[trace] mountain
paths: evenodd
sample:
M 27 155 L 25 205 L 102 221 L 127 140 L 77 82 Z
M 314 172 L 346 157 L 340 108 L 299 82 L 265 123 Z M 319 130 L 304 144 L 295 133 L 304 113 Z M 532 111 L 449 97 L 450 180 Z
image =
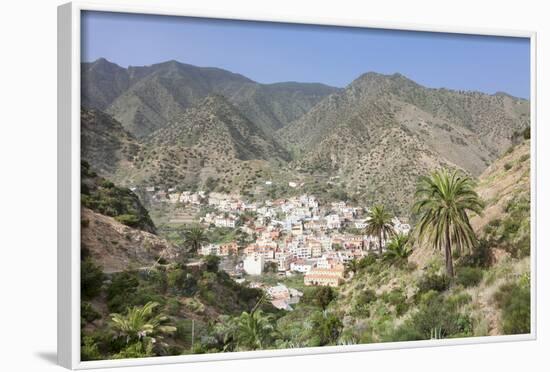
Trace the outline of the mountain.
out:
M 325 97 L 339 90 L 338 89 L 317 83 L 308 83 L 286 82 L 265 85 L 261 84 L 256 84 L 249 86 L 230 96 L 228 98 L 240 111 L 252 121 L 259 124 L 266 133 L 271 133 L 283 127 L 289 123 L 299 118 L 309 111 L 313 106 Z
M 204 182 L 209 178 L 224 185 L 244 185 L 274 164 L 284 163 L 290 160 L 290 155 L 280 144 L 261 130 L 257 125 L 246 118 L 239 110 L 220 95 L 210 95 L 180 115 L 170 124 L 152 133 L 144 139 L 144 150 L 139 156 L 143 159 L 138 166 L 139 170 L 134 181 L 148 180 L 149 184 L 171 186 L 184 184 L 191 185 Z
M 368 201 L 389 204 L 398 212 L 407 212 L 418 176 L 436 167 L 443 166 L 458 168 L 477 176 L 508 147 L 515 132 L 529 125 L 529 102 L 508 96 L 425 88 L 400 74 L 386 75 L 367 73 L 352 82 L 345 90 L 334 93 L 325 98 L 299 119 L 279 130 L 276 134 L 295 156 L 293 164 L 296 169 L 308 173 L 324 173 L 340 177 L 340 181 L 353 192 L 363 196 Z
M 320 84 L 302 83 L 259 84 L 241 75 L 217 68 L 199 67 L 174 61 L 170 61 L 149 66 L 123 68 L 104 59 L 100 59 L 94 62 L 82 64 L 82 101 L 84 106 L 104 110 L 122 123 L 124 127 L 137 137 L 143 137 L 166 125 L 188 108 L 210 94 L 219 94 L 225 97 L 263 130 L 268 133 L 280 128 L 289 122 L 297 119 L 323 98 L 339 89 Z
M 96 108 L 102 110 L 107 109 L 112 102 L 120 95 L 130 87 L 130 78 L 128 73 L 125 69 L 102 58 L 101 58 L 92 63 L 82 63 L 81 68 L 81 103 L 83 107 Z
M 82 159 L 88 162 L 92 168 L 99 172 L 101 175 L 113 177 L 117 171 L 134 167 L 135 156 L 141 151 L 141 144 L 137 142 L 134 136 L 125 130 L 121 124 L 110 116 L 97 109 L 81 109 L 81 155 Z

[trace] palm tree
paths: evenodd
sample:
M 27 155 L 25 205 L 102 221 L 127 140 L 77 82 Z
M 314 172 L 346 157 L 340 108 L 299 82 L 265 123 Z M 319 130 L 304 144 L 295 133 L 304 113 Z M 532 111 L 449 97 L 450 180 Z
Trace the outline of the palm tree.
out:
M 262 310 L 257 310 L 250 313 L 244 312 L 237 318 L 234 319 L 235 328 L 233 328 L 235 333 L 234 338 L 237 350 L 245 349 L 250 350 L 264 349 L 270 345 L 274 340 L 276 335 L 276 330 L 274 318 L 271 314 L 264 314 Z
M 391 220 L 391 215 L 386 211 L 384 206 L 380 205 L 376 205 L 367 213 L 367 226 L 365 230 L 366 234 L 378 237 L 379 245 L 379 254 L 382 255 L 382 242 L 389 236 L 393 235 L 394 231 L 393 224 Z
M 123 315 L 116 313 L 111 314 L 112 328 L 121 336 L 125 336 L 127 344 L 133 341 L 140 341 L 158 334 L 168 333 L 172 333 L 176 331 L 176 327 L 170 326 L 162 325 L 167 319 L 167 317 L 161 314 L 154 315 L 153 313 L 155 308 L 160 305 L 156 302 L 149 302 L 141 307 L 135 306 L 127 310 L 127 315 Z
M 475 183 L 471 178 L 461 174 L 457 171 L 450 171 L 446 169 L 435 170 L 430 176 L 425 176 L 420 179 L 415 195 L 416 201 L 412 211 L 419 214 L 419 221 L 416 227 L 417 233 L 420 241 L 429 241 L 435 249 L 444 249 L 446 270 L 450 277 L 454 276 L 452 257 L 453 246 L 459 256 L 463 250 L 470 250 L 475 244 L 477 239 L 470 223 L 468 213 L 474 213 L 480 216 L 483 209 L 483 203 L 474 189 Z
M 196 253 L 200 249 L 203 244 L 208 242 L 208 239 L 203 229 L 198 226 L 193 226 L 185 231 L 183 236 L 183 240 L 185 245 L 191 252 Z
M 405 260 L 409 257 L 412 251 L 408 246 L 409 239 L 408 235 L 400 233 L 392 237 L 387 246 L 387 249 L 384 255 L 384 260 L 392 262 L 400 261 Z

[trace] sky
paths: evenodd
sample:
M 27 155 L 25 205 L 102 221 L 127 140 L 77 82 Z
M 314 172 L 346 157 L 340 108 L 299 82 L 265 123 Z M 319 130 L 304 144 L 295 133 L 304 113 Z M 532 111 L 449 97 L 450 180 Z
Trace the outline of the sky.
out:
M 82 17 L 82 61 L 90 62 L 102 57 L 123 67 L 148 65 L 173 60 L 204 67 L 217 67 L 241 74 L 260 83 L 270 83 L 287 81 L 318 82 L 337 87 L 345 87 L 361 74 L 371 71 L 386 74 L 400 73 L 426 87 L 479 91 L 487 93 L 504 92 L 518 97 L 530 98 L 530 41 L 526 38 L 499 37 L 357 28 L 240 21 L 85 11 Z

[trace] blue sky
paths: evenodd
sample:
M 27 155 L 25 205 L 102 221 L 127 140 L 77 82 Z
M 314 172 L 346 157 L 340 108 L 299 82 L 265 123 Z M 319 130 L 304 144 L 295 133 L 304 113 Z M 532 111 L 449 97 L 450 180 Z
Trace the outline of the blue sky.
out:
M 490 93 L 501 91 L 520 97 L 530 98 L 530 62 L 529 39 L 367 29 L 221 20 L 98 12 L 84 12 L 82 19 L 82 60 L 88 62 L 103 57 L 124 67 L 145 65 L 172 60 L 200 66 L 218 67 L 242 74 L 260 83 L 269 83 L 286 81 L 319 82 L 338 87 L 344 87 L 363 73 L 371 71 L 387 74 L 398 72 L 428 87 L 479 91 Z

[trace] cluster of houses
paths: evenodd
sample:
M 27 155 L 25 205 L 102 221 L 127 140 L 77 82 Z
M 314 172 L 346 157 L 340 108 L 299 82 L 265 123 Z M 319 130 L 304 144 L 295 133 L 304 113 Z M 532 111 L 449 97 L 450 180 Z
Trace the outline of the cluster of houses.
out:
M 249 245 L 241 246 L 235 241 L 222 244 L 209 243 L 202 245 L 199 251 L 200 256 L 213 255 L 223 258 L 231 258 L 238 263 L 233 269 L 226 269 L 238 280 L 244 280 L 242 275 L 255 276 L 260 276 L 268 270 L 277 272 L 281 277 L 302 274 L 305 286 L 326 286 L 337 287 L 345 281 L 345 266 L 349 261 L 362 258 L 378 247 L 378 238 L 362 233 L 368 225 L 366 217 L 368 210 L 360 207 L 350 205 L 343 201 L 321 204 L 314 195 L 305 194 L 287 199 L 267 200 L 260 202 L 248 202 L 239 195 L 214 192 L 188 191 L 179 192 L 172 188 L 165 192 L 151 188 L 146 190 L 154 201 L 192 207 L 199 210 L 203 209 L 207 213 L 201 214 L 200 222 L 205 226 L 238 229 L 248 236 Z M 290 305 L 299 301 L 301 293 L 280 283 L 272 287 L 253 281 L 248 285 L 262 287 L 270 296 L 273 305 L 280 309 L 292 310 Z M 411 226 L 395 217 L 392 221 L 396 233 L 408 234 Z M 387 242 L 382 241 L 383 249 Z M 224 265 L 228 268 L 234 266 Z
M 191 204 L 198 203 L 208 208 L 209 213 L 200 219 L 203 225 L 239 229 L 247 234 L 253 242 L 243 247 L 239 247 L 236 241 L 224 244 L 204 244 L 198 253 L 202 255 L 214 255 L 222 257 L 236 256 L 240 261 L 233 274 L 263 275 L 268 264 L 276 269 L 281 276 L 297 273 L 304 274 L 304 284 L 309 285 L 318 285 L 339 286 L 344 279 L 344 268 L 346 263 L 354 259 L 360 259 L 378 246 L 378 237 L 356 233 L 364 230 L 368 223 L 364 216 L 367 211 L 359 207 L 349 205 L 342 201 L 321 205 L 315 196 L 305 194 L 294 198 L 247 203 L 238 195 L 212 192 L 206 195 L 200 192 L 194 193 L 184 192 L 167 195 L 168 200 Z M 407 234 L 410 229 L 409 225 L 394 217 L 393 224 L 396 232 Z M 247 218 L 238 218 L 248 211 Z M 350 227 L 355 233 L 344 232 Z

